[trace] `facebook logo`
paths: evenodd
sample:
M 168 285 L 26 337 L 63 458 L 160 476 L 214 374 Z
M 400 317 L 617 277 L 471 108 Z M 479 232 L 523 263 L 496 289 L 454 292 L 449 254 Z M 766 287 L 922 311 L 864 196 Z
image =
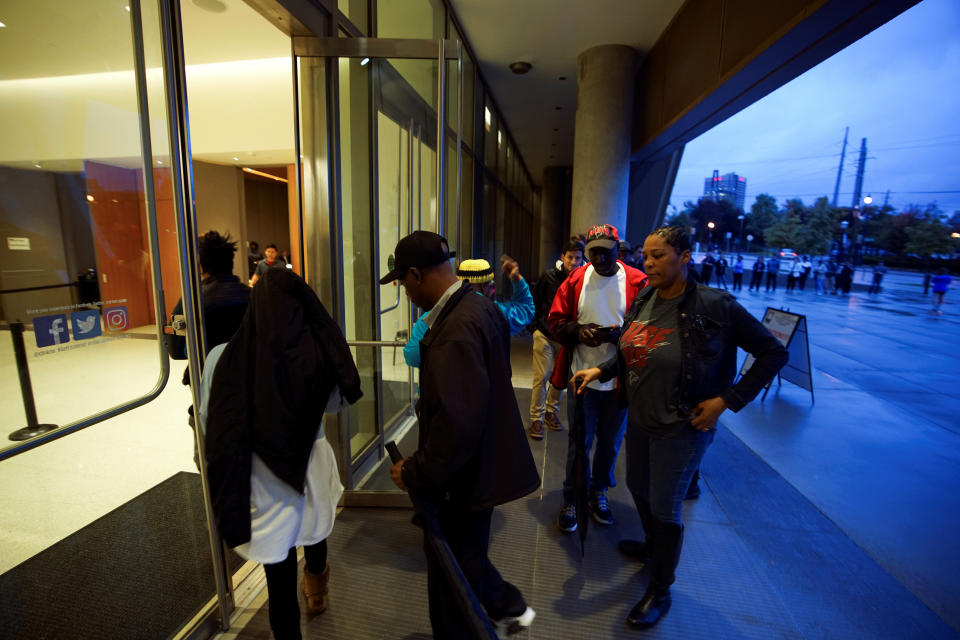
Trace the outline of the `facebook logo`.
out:
M 86 310 L 71 313 L 71 321 L 74 340 L 84 340 L 94 338 L 102 335 L 99 313 L 99 310 Z
M 35 339 L 38 347 L 47 347 L 69 342 L 69 337 L 67 321 L 65 313 L 57 315 L 43 316 L 33 319 L 33 323 Z

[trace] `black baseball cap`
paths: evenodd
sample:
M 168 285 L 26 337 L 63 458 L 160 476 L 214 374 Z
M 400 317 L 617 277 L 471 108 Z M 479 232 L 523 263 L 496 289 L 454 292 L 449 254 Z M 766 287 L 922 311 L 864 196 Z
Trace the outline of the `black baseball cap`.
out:
M 394 253 L 388 260 L 389 273 L 380 279 L 380 284 L 386 284 L 403 277 L 410 268 L 424 268 L 436 265 L 456 256 L 455 252 L 449 251 L 448 244 L 445 238 L 433 232 L 418 230 L 401 239 L 397 244 Z

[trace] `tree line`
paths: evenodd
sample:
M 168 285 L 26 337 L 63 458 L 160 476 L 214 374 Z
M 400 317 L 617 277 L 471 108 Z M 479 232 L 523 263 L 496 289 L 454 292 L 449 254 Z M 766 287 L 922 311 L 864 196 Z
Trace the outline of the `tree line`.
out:
M 776 250 L 787 247 L 806 255 L 846 254 L 869 263 L 882 258 L 889 264 L 892 260 L 905 266 L 923 266 L 932 259 L 952 259 L 960 249 L 960 239 L 950 234 L 960 234 L 960 210 L 948 218 L 934 202 L 925 206 L 910 205 L 899 211 L 888 205 L 866 205 L 861 209 L 831 206 L 827 197 L 820 197 L 811 205 L 805 205 L 801 199 L 787 199 L 781 207 L 770 194 L 759 194 L 747 215 L 728 201 L 703 198 L 696 202 L 686 201 L 683 210 L 668 218 L 667 223 L 692 229 L 694 240 L 704 245 L 712 244 L 738 251 Z

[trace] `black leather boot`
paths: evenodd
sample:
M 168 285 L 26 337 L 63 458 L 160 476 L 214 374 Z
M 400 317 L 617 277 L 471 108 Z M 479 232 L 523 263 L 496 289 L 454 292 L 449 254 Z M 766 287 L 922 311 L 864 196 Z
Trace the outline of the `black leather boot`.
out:
M 643 629 L 653 627 L 669 609 L 672 603 L 669 588 L 675 578 L 674 574 L 682 547 L 683 525 L 656 521 L 653 525 L 653 543 L 650 549 L 651 556 L 649 564 L 651 575 L 650 583 L 644 596 L 631 611 L 627 618 L 628 623 L 632 626 Z
M 669 587 L 662 587 L 651 581 L 644 596 L 633 608 L 627 618 L 627 622 L 633 627 L 644 629 L 654 626 L 669 609 L 671 605 L 671 599 Z

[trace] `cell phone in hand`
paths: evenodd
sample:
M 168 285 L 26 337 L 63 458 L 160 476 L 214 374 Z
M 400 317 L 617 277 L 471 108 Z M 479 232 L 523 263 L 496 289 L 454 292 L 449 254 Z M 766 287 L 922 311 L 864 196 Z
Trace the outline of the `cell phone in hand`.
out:
M 398 448 L 395 441 L 391 441 L 385 444 L 385 448 L 391 460 L 394 464 L 404 459 Z

